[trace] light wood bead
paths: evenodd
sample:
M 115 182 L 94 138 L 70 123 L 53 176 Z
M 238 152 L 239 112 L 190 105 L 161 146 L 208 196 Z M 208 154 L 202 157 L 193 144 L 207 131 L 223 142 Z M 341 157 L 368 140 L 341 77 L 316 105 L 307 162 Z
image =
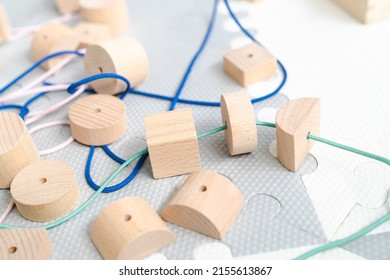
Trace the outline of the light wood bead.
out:
M 0 43 L 2 43 L 8 39 L 8 38 L 12 33 L 12 28 L 7 15 L 6 10 L 5 10 L 3 5 L 0 2 Z
M 159 251 L 164 247 L 174 241 L 174 236 L 167 226 L 160 217 L 143 199 L 136 197 L 126 197 L 111 204 L 101 212 L 93 224 L 91 234 L 91 238 L 96 247 L 104 259 L 142 259 L 150 255 Z
M 164 209 L 162 213 L 162 218 L 167 221 L 174 224 L 200 233 L 216 239 L 222 240 L 235 220 L 242 208 L 244 203 L 243 197 L 239 189 L 226 177 L 220 174 L 214 172 L 202 170 L 191 174 Z
M 276 58 L 261 46 L 255 43 L 250 44 L 245 46 L 231 51 L 224 55 L 223 64 L 225 73 L 227 74 L 241 85 L 244 87 L 276 75 L 277 63 Z
M 31 44 L 31 54 L 34 60 L 37 61 L 50 54 L 56 52 L 63 51 L 76 50 L 79 45 L 80 41 L 80 36 L 74 31 L 65 25 L 58 23 L 47 23 L 41 27 L 38 31 L 34 33 Z M 58 58 L 53 58 L 42 64 L 41 67 L 46 70 L 51 68 L 64 58 L 62 57 L 56 57 Z
M 11 187 L 11 194 L 15 201 L 18 210 L 23 217 L 29 220 L 37 222 L 48 222 L 63 217 L 73 209 L 77 204 L 80 196 L 78 183 L 73 169 L 70 165 L 63 161 L 53 160 L 46 160 L 33 163 L 19 172 L 12 182 Z
M 19 171 L 30 164 L 39 160 L 40 159 L 40 155 L 26 126 L 22 119 L 17 114 L 10 112 L 0 112 L 0 189 L 5 188 L 9 188 L 12 181 Z
M 379 21 L 386 20 L 390 19 L 390 0 L 332 0 L 347 11 L 352 15 L 359 20 L 364 23 L 373 23 Z
M 125 77 L 130 81 L 132 87 L 138 86 L 145 80 L 149 70 L 149 64 L 147 55 L 145 50 L 141 43 L 135 38 L 127 36 L 127 37 L 118 38 L 103 42 L 99 44 L 88 47 L 86 53 L 84 61 L 86 74 L 88 76 L 104 73 L 115 73 Z M 102 79 L 89 83 L 95 91 L 99 93 L 111 94 L 111 95 L 125 91 L 126 86 L 124 82 L 117 79 Z
M 195 126 L 190 109 L 184 109 L 150 115 L 146 115 L 144 118 L 146 138 L 151 164 L 154 178 L 156 179 L 185 174 L 200 170 L 200 159 L 198 143 Z
M 0 260 L 46 260 L 50 259 L 52 249 L 52 245 L 48 233 L 46 229 L 38 228 L 25 228 L 21 229 L 0 229 Z
M 110 29 L 108 25 L 96 23 L 82 22 L 81 22 L 75 26 L 74 30 L 80 35 L 81 39 L 79 47 L 79 49 L 83 49 L 89 47 L 90 45 L 97 44 L 110 39 L 112 38 L 112 34 Z
M 127 121 L 126 106 L 119 98 L 109 95 L 95 94 L 80 99 L 72 105 L 69 111 L 70 126 L 73 137 L 79 142 L 86 145 L 100 146 L 110 144 L 122 138 L 126 132 L 127 128 Z
M 257 147 L 257 135 L 256 120 L 249 94 L 245 93 L 230 93 L 221 95 L 221 112 L 223 123 L 227 125 L 227 129 L 225 131 L 225 138 L 230 155 L 236 155 L 248 153 L 256 151 Z
M 109 25 L 114 36 L 118 36 L 128 30 L 129 26 L 128 8 L 125 0 L 79 0 L 79 4 L 81 8 L 81 12 L 85 20 L 85 21 L 104 24 Z
M 288 102 L 279 109 L 276 116 L 276 126 L 277 148 L 278 159 L 284 167 L 293 172 L 297 171 L 306 157 L 315 142 L 306 138 L 309 132 L 315 135 L 320 135 L 320 100 L 317 98 L 300 98 Z
M 64 15 L 65 14 L 72 13 L 76 12 L 80 10 L 79 0 L 56 0 L 56 3 L 57 9 L 60 13 Z

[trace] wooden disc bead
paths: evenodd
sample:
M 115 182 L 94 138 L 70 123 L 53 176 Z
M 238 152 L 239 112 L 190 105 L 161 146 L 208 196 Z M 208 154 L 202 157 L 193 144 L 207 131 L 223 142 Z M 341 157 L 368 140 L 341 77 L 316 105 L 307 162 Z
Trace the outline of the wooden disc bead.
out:
M 127 5 L 125 0 L 80 0 L 79 4 L 81 8 L 81 12 L 85 20 L 85 21 L 104 24 L 110 26 L 112 33 L 117 36 L 123 33 L 128 29 L 129 25 L 128 10 Z
M 257 137 L 256 120 L 249 94 L 245 93 L 231 93 L 229 94 L 225 94 L 221 96 L 221 111 L 223 123 L 227 125 L 227 129 L 225 131 L 225 138 L 230 155 L 236 155 L 249 153 L 257 150 Z
M 108 95 L 95 94 L 82 98 L 73 104 L 69 111 L 69 116 L 72 135 L 80 143 L 88 145 L 100 146 L 110 144 L 118 140 L 126 133 L 127 125 L 126 106 L 119 98 Z
M 0 43 L 1 43 L 7 40 L 8 38 L 12 33 L 12 29 L 7 15 L 6 11 L 1 3 L 0 4 Z
M 38 228 L 24 228 L 22 229 L 0 229 L 0 260 L 47 260 L 51 257 L 52 246 L 50 238 L 46 229 Z
M 88 47 L 84 58 L 86 75 L 89 76 L 104 73 L 115 73 L 125 77 L 130 81 L 132 87 L 138 86 L 145 80 L 149 70 L 149 64 L 147 55 L 145 50 L 141 43 L 135 38 L 127 36 L 125 37 L 113 39 L 99 44 Z M 97 93 L 111 94 L 111 95 L 125 91 L 126 86 L 124 82 L 117 79 L 102 79 L 89 83 Z
M 63 24 L 57 23 L 47 23 L 40 28 L 33 36 L 31 46 L 31 53 L 34 60 L 37 61 L 46 56 L 50 54 L 55 52 L 62 51 L 76 50 L 80 42 L 80 38 L 78 34 L 67 26 Z M 52 67 L 59 62 L 63 58 L 59 57 L 60 58 L 54 58 L 42 64 L 41 67 L 46 70 L 50 69 Z
M 198 232 L 216 239 L 222 240 L 235 220 L 241 210 L 244 203 L 243 197 L 239 189 L 226 177 L 220 174 L 214 172 L 202 170 L 191 174 L 164 209 L 162 213 L 162 218 L 169 222 L 188 229 Z
M 142 259 L 152 254 L 157 252 L 169 244 L 174 241 L 174 236 L 160 217 L 143 199 L 136 197 L 127 197 L 114 202 L 102 211 L 95 221 L 92 227 L 91 238 L 96 247 L 102 255 L 104 259 Z
M 62 15 L 76 12 L 80 10 L 79 1 L 80 0 L 56 0 L 56 3 L 57 9 Z
M 81 49 L 86 48 L 91 45 L 99 43 L 112 38 L 112 34 L 110 29 L 109 26 L 103 24 L 86 22 L 80 22 L 75 26 L 74 30 L 80 35 L 81 39 L 79 48 Z
M 26 219 L 37 222 L 46 222 L 54 220 L 64 216 L 72 210 L 77 205 L 80 195 L 77 180 L 73 168 L 65 162 L 56 160 L 46 160 L 36 162 L 28 166 L 18 173 L 11 185 L 11 194 L 21 215 Z
M 0 112 L 0 188 L 9 188 L 12 181 L 19 171 L 30 164 L 40 159 L 40 155 L 26 126 L 22 119 L 17 114 L 10 112 Z

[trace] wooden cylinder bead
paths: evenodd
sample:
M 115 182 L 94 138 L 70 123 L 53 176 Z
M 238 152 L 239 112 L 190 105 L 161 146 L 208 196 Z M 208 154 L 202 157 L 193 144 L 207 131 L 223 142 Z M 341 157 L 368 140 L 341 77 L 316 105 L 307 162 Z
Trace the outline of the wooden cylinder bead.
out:
M 108 25 L 96 23 L 83 22 L 79 22 L 75 27 L 74 30 L 79 34 L 81 39 L 79 47 L 79 49 L 83 49 L 86 48 L 91 45 L 100 43 L 104 41 L 108 40 L 112 38 L 112 34 L 110 29 Z
M 289 170 L 294 172 L 298 170 L 304 160 L 315 142 L 307 138 L 308 132 L 318 136 L 320 132 L 320 100 L 317 98 L 300 98 L 288 102 L 279 109 L 276 116 L 277 155 L 281 164 Z
M 5 9 L 4 10 L 4 6 L 0 3 L 0 43 L 2 43 L 7 40 L 12 33 L 12 29 Z
M 17 114 L 10 112 L 0 112 L 0 189 L 5 188 L 9 188 L 12 181 L 19 171 L 28 165 L 39 160 L 40 159 L 40 155 L 26 126 L 22 119 Z
M 101 212 L 93 224 L 91 234 L 91 238 L 96 247 L 104 259 L 142 259 L 152 254 L 157 252 L 175 240 L 174 236 L 160 217 L 143 199 L 136 197 L 126 197 L 111 204 Z
M 16 175 L 11 185 L 11 194 L 15 201 L 18 210 L 23 217 L 29 220 L 37 222 L 48 222 L 63 217 L 73 209 L 77 204 L 80 196 L 79 189 L 75 173 L 72 167 L 64 161 L 52 160 L 45 160 L 36 162 L 26 167 Z
M 115 37 L 123 33 L 128 29 L 129 25 L 128 10 L 127 5 L 125 0 L 80 0 L 79 4 L 81 8 L 81 12 L 85 20 L 89 22 L 105 24 L 110 26 L 112 32 Z
M 135 38 L 127 36 L 106 41 L 97 45 L 93 45 L 88 48 L 84 59 L 86 75 L 89 76 L 104 73 L 115 73 L 125 77 L 130 81 L 132 87 L 138 86 L 145 80 L 149 70 L 149 64 L 147 55 L 145 50 L 141 43 Z M 113 94 L 119 93 L 124 91 L 126 87 L 125 83 L 117 79 L 101 79 L 90 83 L 91 87 L 98 93 Z
M 56 0 L 56 3 L 57 9 L 60 13 L 64 15 L 65 14 L 72 13 L 76 12 L 80 10 L 79 1 L 80 0 Z
M 76 50 L 80 42 L 80 38 L 78 34 L 74 31 L 65 25 L 58 23 L 47 23 L 42 26 L 33 36 L 31 44 L 31 53 L 34 60 L 37 61 L 46 56 L 52 53 L 62 51 Z M 63 58 L 59 57 L 48 60 L 40 66 L 47 71 L 49 69 L 59 62 Z
M 245 93 L 229 93 L 221 96 L 221 112 L 223 124 L 227 125 L 227 129 L 225 131 L 225 138 L 230 155 L 236 155 L 249 153 L 257 150 L 257 135 L 256 120 L 249 94 Z
M 83 98 L 74 103 L 69 110 L 69 115 L 71 131 L 74 138 L 79 142 L 86 145 L 100 146 L 110 144 L 120 139 L 126 133 L 127 127 L 127 123 L 126 106 L 119 98 L 108 95 L 95 94 Z
M 24 228 L 22 229 L 0 229 L 0 260 L 46 260 L 50 259 L 52 249 L 52 245 L 47 230 L 42 228 Z
M 239 189 L 226 177 L 220 174 L 209 171 L 202 170 L 191 174 L 164 209 L 162 213 L 162 218 L 169 222 L 188 229 L 198 232 L 216 239 L 222 240 L 235 220 L 242 208 L 244 203 L 243 197 Z

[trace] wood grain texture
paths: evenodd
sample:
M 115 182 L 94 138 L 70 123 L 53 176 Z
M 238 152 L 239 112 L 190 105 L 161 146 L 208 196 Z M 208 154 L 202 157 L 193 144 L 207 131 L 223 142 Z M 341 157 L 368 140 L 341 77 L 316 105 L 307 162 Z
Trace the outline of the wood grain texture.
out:
M 150 115 L 146 115 L 144 118 L 146 138 L 154 178 L 156 179 L 185 174 L 200 170 L 200 159 L 198 143 L 196 132 L 191 110 L 189 109 L 184 109 Z
M 12 181 L 19 171 L 28 165 L 39 160 L 40 159 L 40 155 L 26 126 L 22 119 L 17 114 L 10 112 L 0 112 L 0 189 L 5 188 L 9 188 Z
M 126 106 L 119 98 L 109 95 L 95 94 L 80 99 L 72 105 L 69 111 L 70 126 L 73 137 L 80 143 L 88 145 L 100 146 L 110 144 L 120 139 L 126 133 L 127 127 L 127 121 Z
M 38 31 L 34 33 L 31 43 L 30 51 L 32 56 L 35 61 L 37 61 L 46 56 L 52 53 L 60 51 L 71 50 L 76 50 L 79 45 L 80 41 L 80 36 L 74 31 L 65 25 L 58 23 L 47 23 L 42 26 Z M 48 70 L 64 58 L 59 56 L 58 58 L 54 58 L 42 64 L 41 68 Z
M 294 172 L 298 170 L 307 155 L 315 142 L 306 138 L 309 132 L 315 135 L 320 135 L 320 100 L 317 98 L 301 98 L 290 101 L 281 107 L 278 111 L 276 117 L 277 154 L 281 164 L 289 170 Z
M 104 259 L 142 259 L 152 254 L 157 252 L 175 240 L 174 236 L 160 217 L 143 199 L 131 196 L 119 200 L 111 204 L 101 212 L 93 224 L 91 234 L 91 238 L 96 247 Z
M 168 204 L 164 208 L 162 214 L 162 218 L 169 222 L 177 225 L 200 233 L 216 239 L 222 240 L 232 225 L 243 206 L 244 200 L 240 191 L 228 178 L 220 174 L 209 171 L 201 170 L 190 175 Z
M 223 58 L 223 64 L 225 73 L 227 74 L 241 85 L 243 86 L 247 86 L 260 81 L 271 77 L 276 74 L 277 64 L 276 58 L 266 50 L 256 43 L 252 43 L 240 48 L 232 50 L 225 54 Z
M 79 34 L 81 39 L 80 44 L 78 48 L 83 49 L 89 47 L 90 45 L 97 44 L 110 39 L 112 38 L 112 33 L 108 25 L 96 23 L 83 22 L 79 22 L 75 27 L 74 30 Z
M 80 196 L 78 183 L 73 169 L 70 165 L 63 161 L 53 160 L 46 160 L 33 163 L 26 167 L 18 173 L 12 182 L 11 187 L 11 194 L 15 201 L 17 208 L 22 216 L 29 220 L 37 222 L 46 222 L 54 220 L 64 216 L 72 210 L 77 204 Z
M 60 13 L 64 15 L 65 14 L 72 13 L 76 12 L 80 10 L 79 0 L 56 0 L 56 5 L 57 9 Z
M 8 38 L 12 33 L 12 28 L 9 20 L 5 9 L 3 5 L 0 2 L 0 43 L 2 43 L 8 39 Z
M 124 33 L 128 30 L 129 26 L 128 8 L 125 0 L 79 0 L 79 4 L 81 8 L 81 12 L 83 16 L 85 21 L 96 23 L 105 24 L 109 26 L 114 36 L 120 35 Z
M 0 260 L 46 260 L 50 259 L 52 249 L 52 245 L 48 233 L 46 229 L 38 228 L 26 228 L 22 229 L 0 229 Z
M 130 81 L 132 87 L 138 86 L 145 80 L 149 70 L 149 66 L 148 57 L 144 48 L 138 40 L 132 37 L 127 36 L 125 37 L 117 38 L 95 45 L 93 45 L 88 48 L 84 59 L 86 75 L 88 76 L 103 73 L 115 73 L 125 77 Z M 126 87 L 125 83 L 117 79 L 103 79 L 89 83 L 95 91 L 99 93 L 109 94 L 113 95 L 124 91 Z
M 343 8 L 360 21 L 364 23 L 372 23 L 383 20 L 390 19 L 390 0 L 332 0 L 336 3 Z
M 249 94 L 245 93 L 230 93 L 221 95 L 221 112 L 223 124 L 227 124 L 227 128 L 225 131 L 225 139 L 230 155 L 236 155 L 248 153 L 256 151 L 257 147 L 257 135 L 256 120 Z

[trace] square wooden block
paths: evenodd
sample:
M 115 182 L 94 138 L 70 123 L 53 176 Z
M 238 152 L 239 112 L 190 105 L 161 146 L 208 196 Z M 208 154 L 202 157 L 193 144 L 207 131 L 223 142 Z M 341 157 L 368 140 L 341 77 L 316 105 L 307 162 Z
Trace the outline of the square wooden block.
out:
M 197 171 L 201 168 L 198 142 L 194 123 L 190 109 L 177 110 L 150 115 L 146 115 L 144 119 L 146 138 L 154 178 L 156 179 L 185 174 Z
M 383 20 L 390 19 L 390 0 L 332 0 L 339 5 L 360 21 L 364 23 L 371 23 Z
M 277 62 L 275 57 L 261 46 L 255 43 L 250 44 L 245 46 L 231 51 L 225 54 L 223 64 L 225 73 L 232 77 L 236 81 L 243 86 L 247 86 L 254 83 L 267 79 L 276 74 L 277 66 Z

